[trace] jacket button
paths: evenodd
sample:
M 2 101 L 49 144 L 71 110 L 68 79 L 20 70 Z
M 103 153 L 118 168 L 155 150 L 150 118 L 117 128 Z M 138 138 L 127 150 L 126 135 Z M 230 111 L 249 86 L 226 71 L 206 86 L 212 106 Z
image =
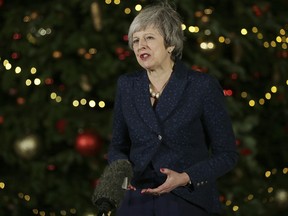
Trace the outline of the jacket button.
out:
M 160 135 L 158 135 L 158 139 L 161 141 L 162 140 L 162 136 Z

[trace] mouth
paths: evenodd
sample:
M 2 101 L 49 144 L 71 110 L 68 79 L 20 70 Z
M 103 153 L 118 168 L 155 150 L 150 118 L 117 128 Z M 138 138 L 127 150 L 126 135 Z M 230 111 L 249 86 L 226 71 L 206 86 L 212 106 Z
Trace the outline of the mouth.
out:
M 150 57 L 150 55 L 146 53 L 142 53 L 144 54 L 140 54 L 139 56 L 141 60 L 145 60 Z

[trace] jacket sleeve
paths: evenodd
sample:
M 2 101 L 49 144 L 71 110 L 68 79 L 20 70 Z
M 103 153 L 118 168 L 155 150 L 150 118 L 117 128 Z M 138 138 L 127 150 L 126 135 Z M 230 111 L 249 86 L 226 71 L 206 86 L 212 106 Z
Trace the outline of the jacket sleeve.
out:
M 122 159 L 127 160 L 129 159 L 130 146 L 130 142 L 131 143 L 129 138 L 128 129 L 123 115 L 121 101 L 122 100 L 121 91 L 123 84 L 123 77 L 120 77 L 117 83 L 117 89 L 115 101 L 114 106 L 113 127 L 112 132 L 112 137 L 108 153 L 108 162 L 110 163 L 116 160 Z
M 238 153 L 236 148 L 236 144 L 231 122 L 226 109 L 225 104 L 223 91 L 218 81 L 210 76 L 206 76 L 208 77 L 203 86 L 203 107 L 202 122 L 207 141 L 211 149 L 211 154 L 209 158 L 200 162 L 184 171 L 189 175 L 191 182 L 191 189 L 196 190 L 210 183 L 214 183 L 216 179 L 229 171 L 235 166 L 238 159 Z

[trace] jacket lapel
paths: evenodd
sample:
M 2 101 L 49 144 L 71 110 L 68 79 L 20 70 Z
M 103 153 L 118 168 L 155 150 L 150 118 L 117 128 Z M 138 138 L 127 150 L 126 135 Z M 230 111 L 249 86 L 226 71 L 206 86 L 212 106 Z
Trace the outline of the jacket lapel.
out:
M 149 80 L 147 75 L 145 71 L 141 71 L 139 75 L 135 80 L 135 84 L 133 88 L 135 103 L 136 108 L 143 121 L 147 124 L 147 126 L 151 128 L 151 130 L 157 133 L 158 134 L 162 133 L 161 132 L 157 118 L 151 104 L 150 98 L 149 87 Z
M 158 116 L 162 123 L 167 117 L 168 117 L 181 101 L 180 101 L 186 85 L 187 83 L 187 68 L 183 63 L 178 61 L 175 65 L 174 70 L 168 83 L 161 95 L 155 110 Z

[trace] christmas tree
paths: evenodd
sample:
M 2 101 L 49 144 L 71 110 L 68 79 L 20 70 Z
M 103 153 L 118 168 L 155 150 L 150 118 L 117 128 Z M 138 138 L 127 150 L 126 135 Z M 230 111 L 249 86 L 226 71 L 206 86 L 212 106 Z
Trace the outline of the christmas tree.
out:
M 127 46 L 127 33 L 129 25 L 137 13 L 146 5 L 154 1 L 86 0 L 57 0 L 43 1 L 0 0 L 0 150 L 0 215 L 74 215 L 89 216 L 96 215 L 91 200 L 91 196 L 100 176 L 107 164 L 106 155 L 112 129 L 113 104 L 117 79 L 121 74 L 131 72 L 139 67 L 132 52 Z M 288 5 L 287 0 L 270 1 L 266 0 L 209 0 L 205 1 L 179 0 L 173 3 L 183 18 L 183 30 L 186 38 L 183 59 L 192 68 L 216 77 L 222 85 L 233 124 L 240 156 L 237 167 L 219 180 L 220 198 L 227 215 L 257 215 L 272 216 L 287 215 L 288 209 L 288 142 L 288 116 L 287 101 L 288 79 Z

